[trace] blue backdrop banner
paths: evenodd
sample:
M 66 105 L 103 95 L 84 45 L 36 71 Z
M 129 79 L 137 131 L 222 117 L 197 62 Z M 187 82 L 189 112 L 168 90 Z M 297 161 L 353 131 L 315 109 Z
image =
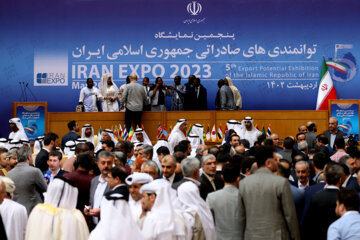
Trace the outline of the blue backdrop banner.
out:
M 329 67 L 339 99 L 356 99 L 359 95 L 358 66 L 360 34 L 357 30 L 360 19 L 360 3 L 355 0 L 317 0 L 294 1 L 280 0 L 201 0 L 195 1 L 157 0 L 70 0 L 56 1 L 34 0 L 13 1 L 0 1 L 0 66 L 2 73 L 0 88 L 2 99 L 0 124 L 5 125 L 10 116 L 11 101 L 47 101 L 49 112 L 74 111 L 78 101 L 80 89 L 86 85 L 86 79 L 91 76 L 97 85 L 103 73 L 111 73 L 117 86 L 124 84 L 126 76 L 135 73 L 141 78 L 148 76 L 152 83 L 158 75 L 164 79 L 165 84 L 171 84 L 175 75 L 180 75 L 184 84 L 191 73 L 197 75 L 208 91 L 208 109 L 215 109 L 214 103 L 217 90 L 216 81 L 229 76 L 242 94 L 244 110 L 315 110 L 322 59 L 331 60 L 343 68 Z M 7 136 L 9 129 L 2 129 L 0 135 Z

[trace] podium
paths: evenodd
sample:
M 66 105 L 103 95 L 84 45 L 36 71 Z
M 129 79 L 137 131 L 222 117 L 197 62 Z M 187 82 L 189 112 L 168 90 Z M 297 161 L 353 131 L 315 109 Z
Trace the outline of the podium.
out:
M 20 118 L 26 134 L 30 141 L 35 141 L 36 138 L 45 134 L 46 127 L 47 123 L 47 102 L 12 102 L 12 116 L 15 117 Z

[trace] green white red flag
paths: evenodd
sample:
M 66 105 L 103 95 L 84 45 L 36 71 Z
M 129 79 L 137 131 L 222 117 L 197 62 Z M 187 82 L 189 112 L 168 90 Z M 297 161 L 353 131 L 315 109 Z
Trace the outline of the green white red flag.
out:
M 337 99 L 337 94 L 335 89 L 333 83 L 331 76 L 329 72 L 324 57 L 323 61 L 321 74 L 321 78 L 318 90 L 317 102 L 316 106 L 316 110 L 328 110 L 328 100 L 331 99 Z

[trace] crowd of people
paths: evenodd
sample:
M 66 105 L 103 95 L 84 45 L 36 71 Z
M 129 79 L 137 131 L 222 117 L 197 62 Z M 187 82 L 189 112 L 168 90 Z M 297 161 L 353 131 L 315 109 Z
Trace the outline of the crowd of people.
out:
M 101 136 L 94 137 L 94 130 L 90 124 L 83 125 L 81 131 L 75 120 L 68 123 L 69 133 L 64 136 L 58 147 L 59 135 L 50 131 L 36 141 L 32 152 L 22 133 L 21 124 L 15 119 L 10 120 L 12 140 L 0 141 L 0 209 L 0 239 L 7 239 L 192 239 L 356 239 L 360 239 L 359 193 L 360 189 L 360 152 L 356 141 L 338 129 L 336 118 L 329 118 L 329 129 L 318 135 L 316 123 L 310 122 L 300 126 L 295 137 L 287 136 L 281 145 L 276 132 L 266 138 L 255 128 L 252 117 L 246 117 L 241 122 L 229 119 L 223 144 L 216 146 L 206 146 L 202 141 L 190 141 L 187 135 L 187 122 L 184 118 L 179 120 L 167 140 L 159 139 L 154 146 L 144 130 L 138 127 L 131 141 L 117 141 L 111 130 L 102 131 Z
M 129 100 L 129 94 L 132 99 L 136 98 L 137 105 L 142 105 L 136 107 L 136 111 L 165 111 L 169 110 L 175 111 L 208 110 L 207 89 L 201 83 L 200 79 L 194 75 L 190 75 L 186 84 L 181 85 L 181 76 L 175 76 L 173 85 L 165 85 L 161 77 L 155 78 L 155 83 L 150 83 L 149 77 L 144 77 L 141 85 L 137 83 L 137 74 L 132 74 L 126 78 L 126 83 L 118 88 L 109 74 L 103 74 L 98 89 L 94 85 L 93 79 L 87 78 L 87 86 L 81 89 L 80 94 L 79 101 L 82 111 L 89 112 L 95 112 L 99 111 L 108 112 L 113 112 L 124 111 L 127 104 L 130 110 L 134 102 Z M 240 92 L 232 82 L 231 78 L 227 77 L 218 81 L 219 90 L 217 92 L 215 102 L 214 102 L 216 110 L 237 110 L 242 108 L 242 100 Z M 171 97 L 171 106 L 168 110 L 166 105 L 167 96 Z M 129 90 L 125 91 L 129 86 Z

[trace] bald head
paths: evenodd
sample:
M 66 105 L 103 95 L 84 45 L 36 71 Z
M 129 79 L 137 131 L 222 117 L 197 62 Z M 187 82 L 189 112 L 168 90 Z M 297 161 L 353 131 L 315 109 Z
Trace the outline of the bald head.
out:
M 137 81 L 138 80 L 138 76 L 134 73 L 133 72 L 130 76 L 130 81 Z

